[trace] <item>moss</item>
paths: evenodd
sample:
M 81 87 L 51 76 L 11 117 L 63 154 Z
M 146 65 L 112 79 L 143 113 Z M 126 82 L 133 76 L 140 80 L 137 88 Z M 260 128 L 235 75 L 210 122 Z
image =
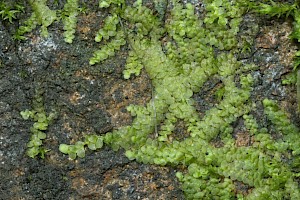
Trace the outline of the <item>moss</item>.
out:
M 30 129 L 31 135 L 30 140 L 27 144 L 28 149 L 27 150 L 27 155 L 30 157 L 34 158 L 39 155 L 42 158 L 44 158 L 46 152 L 51 151 L 49 150 L 44 148 L 42 145 L 43 140 L 46 139 L 46 135 L 45 131 L 47 130 L 49 125 L 57 116 L 56 117 L 56 112 L 52 112 L 47 116 L 44 108 L 43 99 L 43 92 L 41 89 L 37 89 L 36 92 L 35 96 L 33 98 L 32 106 L 32 110 L 30 110 L 26 109 L 25 111 L 21 111 L 20 113 L 22 117 L 26 120 L 30 118 L 34 120 L 34 124 L 33 125 Z
M 269 133 L 268 127 L 260 127 L 253 116 L 248 113 L 253 109 L 250 97 L 252 89 L 253 79 L 249 71 L 256 68 L 252 65 L 246 65 L 236 59 L 235 53 L 243 49 L 238 44 L 237 36 L 240 23 L 247 7 L 243 6 L 249 1 L 235 0 L 204 0 L 205 13 L 203 19 L 194 14 L 195 7 L 190 3 L 183 5 L 174 0 L 168 17 L 163 24 L 164 13 L 162 9 L 165 5 L 156 4 L 158 15 L 138 1 L 132 6 L 128 5 L 123 1 L 113 0 L 99 2 L 100 8 L 109 8 L 110 14 L 104 21 L 104 25 L 96 34 L 95 41 L 100 43 L 101 48 L 95 52 L 89 62 L 92 66 L 114 55 L 122 45 L 128 44 L 130 51 L 124 72 L 124 78 L 128 79 L 131 74 L 139 75 L 142 66 L 151 80 L 154 89 L 152 100 L 144 106 L 130 105 L 127 109 L 134 118 L 132 124 L 113 131 L 102 136 L 88 135 L 83 142 L 79 141 L 72 145 L 60 144 L 60 151 L 66 154 L 72 159 L 85 156 L 85 146 L 94 150 L 102 147 L 102 142 L 110 146 L 113 150 L 124 149 L 129 159 L 144 163 L 175 166 L 182 165 L 186 167 L 187 172 L 180 172 L 176 174 L 188 199 L 232 199 L 236 197 L 250 199 L 281 199 L 286 198 L 297 199 L 299 188 L 295 179 L 296 175 L 293 170 L 299 166 L 299 145 L 297 141 L 298 128 L 291 123 L 284 112 L 272 101 L 267 99 L 263 101 L 266 115 L 282 135 L 282 139 L 275 140 Z M 202 119 L 195 107 L 193 95 L 199 92 L 207 81 L 214 76 L 225 86 L 218 104 L 206 111 Z M 237 147 L 233 135 L 233 123 L 244 117 L 245 127 L 255 139 L 253 145 Z M 45 1 L 37 1 L 40 5 L 32 4 L 36 11 L 27 23 L 29 28 L 25 28 L 21 33 L 29 32 L 35 25 L 41 24 L 43 31 L 49 25 L 50 21 L 40 21 L 36 15 L 41 7 L 51 15 L 55 13 L 46 7 Z M 179 120 L 183 122 L 189 136 L 183 140 L 173 139 L 175 123 Z M 235 187 L 235 182 L 242 182 L 251 188 L 248 194 L 236 194 Z M 294 9 L 288 10 L 283 7 L 277 7 L 278 11 L 275 15 L 288 12 L 297 14 Z M 261 13 L 265 13 L 270 7 L 260 3 Z M 222 145 L 216 147 L 212 141 L 219 140 Z M 290 162 L 283 162 L 282 157 Z M 162 42 L 163 37 L 167 42 Z
M 16 33 L 16 37 L 21 39 L 25 39 L 26 38 L 22 36 L 26 33 L 31 32 L 37 25 L 41 25 L 41 32 L 42 36 L 47 37 L 48 35 L 47 27 L 51 25 L 57 18 L 56 11 L 50 9 L 46 4 L 46 0 L 39 0 L 33 1 L 35 0 L 29 0 L 30 4 L 33 10 L 31 17 L 24 22 L 24 25 L 19 28 Z
M 18 2 L 6 2 L 2 0 L 0 2 L 0 15 L 3 21 L 7 20 L 10 22 L 8 23 L 13 23 L 13 20 L 17 19 L 17 13 L 24 12 L 24 7 Z
M 64 8 L 62 12 L 62 17 L 65 33 L 64 31 L 65 42 L 69 43 L 73 43 L 72 42 L 75 36 L 75 31 L 77 20 L 77 16 L 79 12 L 78 4 L 78 0 L 68 0 L 66 4 L 65 3 Z

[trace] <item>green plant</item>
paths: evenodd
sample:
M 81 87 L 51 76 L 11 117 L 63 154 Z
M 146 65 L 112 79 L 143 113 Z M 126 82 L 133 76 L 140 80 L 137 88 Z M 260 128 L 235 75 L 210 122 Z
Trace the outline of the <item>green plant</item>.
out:
M 125 79 L 129 79 L 131 75 L 131 74 L 135 74 L 137 76 L 139 75 L 143 67 L 143 66 L 140 60 L 134 51 L 130 51 L 128 57 L 126 61 L 125 70 L 123 71 L 123 75 Z
M 112 16 L 109 16 L 105 19 L 104 23 L 104 27 L 99 30 L 96 34 L 95 40 L 96 42 L 100 42 L 102 39 L 107 40 L 111 37 L 116 36 L 117 25 L 119 24 L 119 20 L 117 14 L 113 14 Z
M 109 8 L 110 13 L 104 21 L 102 28 L 96 33 L 95 41 L 100 42 L 101 49 L 96 51 L 90 61 L 91 66 L 101 62 L 113 55 L 119 50 L 122 45 L 128 44 L 129 54 L 123 74 L 126 80 L 133 74 L 138 75 L 143 66 L 149 77 L 153 88 L 153 98 L 145 105 L 131 105 L 126 108 L 134 118 L 131 125 L 125 126 L 101 136 L 86 134 L 84 141 L 78 141 L 71 145 L 61 144 L 58 149 L 72 159 L 84 157 L 86 149 L 96 150 L 102 147 L 104 143 L 110 146 L 113 150 L 124 149 L 126 155 L 129 159 L 144 163 L 175 166 L 180 165 L 187 169 L 176 173 L 188 200 L 189 199 L 289 199 L 297 199 L 299 192 L 296 169 L 300 167 L 299 150 L 300 145 L 297 140 L 298 128 L 291 123 L 286 115 L 275 102 L 267 99 L 263 101 L 265 114 L 276 129 L 281 137 L 273 138 L 268 127 L 260 127 L 254 116 L 249 114 L 254 107 L 250 97 L 254 80 L 249 71 L 257 69 L 252 65 L 244 64 L 236 58 L 235 53 L 244 48 L 238 45 L 237 38 L 242 17 L 247 10 L 247 0 L 203 0 L 204 10 L 203 17 L 196 16 L 194 6 L 189 3 L 183 5 L 175 0 L 170 2 L 170 12 L 168 12 L 167 20 L 163 21 L 164 10 L 156 3 L 158 14 L 143 5 L 141 1 L 135 2 L 132 6 L 121 0 L 98 1 L 100 9 Z M 198 94 L 203 88 L 204 84 L 212 78 L 216 79 L 223 86 L 217 103 L 211 108 L 206 110 L 201 117 L 196 109 L 194 96 Z M 38 117 L 37 113 L 44 113 L 40 108 L 37 112 L 26 111 L 21 114 L 26 118 L 42 118 L 32 127 L 41 132 L 35 135 L 33 146 L 39 148 L 45 135 L 41 133 L 48 127 L 44 114 Z M 238 146 L 234 137 L 234 124 L 243 118 L 245 126 L 245 131 L 249 132 L 254 141 L 247 146 Z M 297 12 L 293 9 L 287 9 L 277 6 L 275 11 L 266 6 L 259 4 L 263 14 L 269 10 L 277 15 L 284 13 L 296 16 Z M 175 134 L 177 122 L 184 123 L 185 139 L 179 139 Z M 241 182 L 251 189 L 245 195 L 238 192 L 236 186 L 236 182 Z M 45 8 L 46 2 L 38 1 Z
M 86 146 L 91 150 L 96 150 L 102 147 L 103 145 L 103 139 L 101 136 L 93 135 L 86 135 L 85 138 L 84 142 L 79 141 L 77 142 L 73 145 L 60 144 L 59 149 L 62 153 L 67 154 L 68 154 L 70 159 L 76 159 L 77 155 L 80 159 L 81 158 L 85 157 L 85 146 Z
M 89 62 L 91 66 L 97 63 L 105 60 L 109 57 L 114 55 L 115 53 L 115 51 L 120 50 L 120 47 L 126 44 L 126 40 L 124 39 L 124 35 L 123 31 L 118 31 L 116 34 L 115 38 L 100 49 L 96 51 L 93 53 L 93 57 L 92 57 Z
M 69 43 L 73 43 L 72 42 L 75 36 L 75 31 L 77 20 L 78 10 L 79 12 L 78 4 L 78 0 L 68 0 L 66 4 L 64 6 L 61 16 L 64 26 L 65 33 L 64 31 L 65 42 Z
M 294 12 L 298 8 L 298 4 L 296 1 L 294 4 L 282 3 L 275 3 L 274 1 L 270 0 L 271 5 L 262 3 L 259 3 L 258 7 L 257 5 L 256 8 L 257 9 L 256 11 L 265 15 L 276 16 L 280 17 L 283 15 L 288 16 Z
M 176 174 L 188 199 L 229 199 L 234 198 L 234 181 L 240 181 L 254 188 L 251 193 L 244 198 L 251 199 L 273 199 L 287 197 L 294 197 L 298 194 L 289 188 L 299 188 L 293 179 L 294 175 L 289 166 L 281 162 L 280 156 L 288 156 L 285 151 L 296 147 L 281 141 L 274 141 L 266 128 L 260 128 L 254 118 L 247 113 L 252 109 L 252 105 L 249 101 L 253 79 L 247 71 L 256 69 L 251 65 L 243 65 L 234 56 L 237 41 L 236 37 L 243 9 L 239 9 L 239 4 L 230 4 L 226 1 L 205 1 L 207 8 L 207 18 L 200 20 L 194 15 L 194 8 L 190 3 L 184 7 L 175 1 L 171 13 L 171 19 L 163 29 L 160 25 L 160 19 L 155 17 L 152 12 L 140 4 L 133 7 L 125 7 L 124 14 L 120 12 L 119 17 L 131 23 L 131 27 L 136 27 L 134 32 L 123 27 L 123 33 L 127 34 L 127 42 L 130 46 L 131 51 L 128 58 L 124 75 L 126 79 L 132 74 L 138 74 L 143 66 L 152 82 L 154 89 L 154 99 L 145 106 L 131 105 L 126 109 L 135 117 L 131 126 L 126 126 L 103 135 L 103 141 L 114 149 L 125 148 L 125 154 L 130 160 L 161 165 L 185 165 L 188 169 L 187 173 L 180 172 Z M 212 76 L 217 77 L 224 86 L 222 97 L 216 106 L 206 111 L 205 115 L 201 120 L 194 106 L 193 94 L 199 92 L 204 83 Z M 249 131 L 257 141 L 251 147 L 235 147 L 232 135 L 233 129 L 232 124 L 242 116 Z M 185 125 L 188 137 L 181 141 L 177 140 L 173 133 L 177 120 L 182 120 Z M 61 152 L 72 154 L 72 158 L 83 154 L 85 142 L 79 142 L 77 147 L 62 146 Z M 165 34 L 172 39 L 163 48 L 159 39 Z M 216 148 L 211 144 L 218 137 L 223 143 L 222 147 Z M 215 54 L 213 48 L 230 50 L 232 52 Z M 239 87 L 234 80 L 239 75 Z M 279 127 L 290 122 L 283 120 Z M 268 113 L 270 106 L 264 101 Z M 157 130 L 155 137 L 148 136 Z M 112 25 L 112 31 L 119 29 Z M 98 39 L 105 35 L 103 31 Z M 160 130 L 155 128 L 160 123 Z M 275 112 L 277 116 L 282 114 Z
M 31 16 L 24 23 L 24 25 L 19 28 L 15 34 L 14 38 L 17 39 L 25 39 L 24 34 L 28 32 L 31 32 L 37 25 L 41 25 L 41 35 L 45 37 L 49 36 L 48 35 L 47 27 L 53 23 L 57 18 L 56 13 L 56 11 L 50 10 L 48 6 L 46 4 L 46 0 L 30 0 L 29 2 L 33 10 L 33 12 Z
M 288 144 L 289 148 L 292 152 L 293 155 L 299 155 L 300 153 L 300 141 L 296 138 L 298 138 L 299 130 L 294 124 L 292 124 L 286 115 L 284 111 L 282 111 L 274 101 L 267 99 L 263 99 L 263 104 L 265 108 L 265 112 L 268 117 L 276 127 L 279 132 L 283 135 L 283 140 Z
M 285 85 L 296 84 L 297 82 L 297 71 L 294 71 L 294 72 L 287 74 L 284 78 L 283 80 L 282 78 L 282 84 Z
M 119 6 L 123 4 L 124 2 L 124 0 L 99 0 L 99 7 L 102 8 L 107 8 L 111 6 L 112 5 L 117 5 Z
M 22 12 L 24 12 L 24 8 L 23 6 L 19 4 L 15 4 L 12 6 L 9 5 L 8 2 L 6 2 L 0 1 L 0 15 L 3 21 L 4 20 L 8 20 L 11 24 L 12 22 L 12 20 L 17 18 L 16 14 Z
M 21 111 L 20 114 L 24 120 L 32 119 L 34 121 L 33 125 L 30 129 L 31 135 L 30 140 L 27 144 L 27 155 L 30 157 L 34 158 L 39 155 L 43 160 L 44 157 L 46 152 L 50 151 L 49 150 L 44 148 L 42 145 L 44 139 L 46 139 L 46 135 L 45 131 L 47 130 L 49 125 L 56 117 L 56 113 L 54 112 L 51 113 L 47 116 L 44 108 L 42 95 L 41 91 L 37 90 L 32 105 L 33 103 L 33 109 L 31 110 L 26 109 L 25 111 Z

